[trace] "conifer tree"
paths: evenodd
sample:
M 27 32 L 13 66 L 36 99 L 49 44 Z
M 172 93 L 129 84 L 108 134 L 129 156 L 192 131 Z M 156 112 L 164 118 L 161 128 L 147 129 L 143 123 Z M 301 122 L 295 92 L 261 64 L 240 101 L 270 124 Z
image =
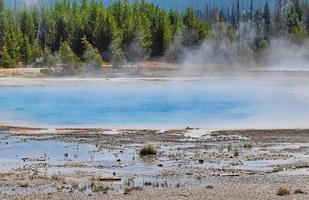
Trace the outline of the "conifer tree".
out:
M 0 68 L 12 68 L 16 67 L 16 63 L 15 60 L 10 57 L 12 56 L 10 56 L 6 46 L 4 44 L 0 50 Z
M 271 36 L 271 15 L 269 6 L 268 2 L 268 0 L 265 4 L 263 12 L 263 29 L 264 37 L 266 37 L 267 38 Z
M 103 62 L 103 61 L 98 49 L 93 46 L 93 45 L 89 43 L 85 37 L 81 40 L 83 40 L 83 44 L 85 47 L 85 48 L 83 56 L 83 60 L 86 64 L 92 68 L 100 68 L 102 66 Z
M 60 58 L 64 66 L 63 70 L 65 74 L 73 74 L 78 71 L 78 70 L 80 66 L 79 60 L 77 56 L 75 55 L 68 42 L 67 41 L 63 43 L 60 50 Z

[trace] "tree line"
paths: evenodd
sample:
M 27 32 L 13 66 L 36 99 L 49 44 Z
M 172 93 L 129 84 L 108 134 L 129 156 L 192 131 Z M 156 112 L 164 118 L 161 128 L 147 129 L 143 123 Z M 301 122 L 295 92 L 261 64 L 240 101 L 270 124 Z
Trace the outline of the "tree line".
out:
M 233 41 L 242 41 L 242 36 L 239 32 L 239 28 L 244 24 L 250 24 L 250 29 L 254 29 L 256 38 L 245 45 L 257 54 L 265 49 L 272 38 L 285 36 L 296 43 L 301 44 L 308 38 L 309 24 L 309 4 L 298 0 L 276 0 L 275 8 L 270 8 L 268 1 L 262 9 L 253 7 L 255 1 L 251 0 L 250 10 L 241 10 L 240 0 L 235 0 L 232 6 L 227 9 L 210 8 L 207 4 L 205 9 L 197 10 L 189 7 L 182 13 L 172 10 L 165 10 L 157 5 L 141 0 L 135 3 L 130 3 L 126 0 L 116 1 L 112 6 L 106 7 L 101 3 L 94 0 L 83 0 L 79 3 L 73 0 L 58 0 L 51 6 L 38 5 L 34 7 L 24 7 L 17 9 L 6 8 L 3 0 L 0 0 L 0 68 L 10 68 L 33 64 L 40 64 L 55 67 L 61 64 L 61 69 L 71 73 L 85 65 L 80 64 L 85 62 L 88 66 L 100 67 L 103 62 L 110 62 L 117 67 L 126 62 L 136 62 L 144 60 L 151 60 L 162 59 L 173 62 L 181 60 L 184 52 L 175 43 L 184 48 L 198 48 L 206 39 L 215 41 L 223 38 Z

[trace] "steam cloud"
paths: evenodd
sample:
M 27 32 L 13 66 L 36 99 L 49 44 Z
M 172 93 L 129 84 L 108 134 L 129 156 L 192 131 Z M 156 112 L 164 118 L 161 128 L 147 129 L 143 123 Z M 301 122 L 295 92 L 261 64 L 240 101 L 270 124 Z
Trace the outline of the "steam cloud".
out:
M 26 5 L 35 5 L 39 3 L 42 3 L 42 0 L 22 0 L 22 2 Z
M 181 59 L 182 73 L 187 74 L 194 71 L 200 73 L 219 70 L 234 70 L 236 71 L 240 69 L 272 70 L 293 71 L 304 71 L 309 70 L 309 41 L 305 41 L 300 44 L 296 43 L 286 36 L 270 39 L 266 48 L 260 52 L 254 52 L 250 44 L 254 44 L 254 41 L 257 36 L 256 28 L 250 21 L 245 23 L 241 23 L 240 26 L 236 32 L 236 34 L 239 39 L 231 40 L 227 37 L 227 31 L 225 27 L 220 27 L 220 25 L 215 25 L 213 29 L 215 33 L 210 39 L 205 40 L 198 48 L 190 49 L 183 46 L 177 37 L 176 38 L 168 51 L 166 55 L 170 55 L 170 51 L 175 51 L 182 52 L 183 57 Z

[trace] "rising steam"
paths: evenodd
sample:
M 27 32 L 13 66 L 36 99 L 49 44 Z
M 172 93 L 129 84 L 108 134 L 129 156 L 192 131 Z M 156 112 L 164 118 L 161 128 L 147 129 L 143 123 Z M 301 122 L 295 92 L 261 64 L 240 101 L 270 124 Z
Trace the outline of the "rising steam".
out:
M 216 34 L 215 38 L 212 36 L 201 44 L 198 48 L 192 49 L 187 48 L 181 45 L 179 38 L 176 38 L 167 54 L 176 49 L 178 52 L 182 52 L 181 64 L 183 75 L 192 72 L 197 72 L 201 75 L 208 73 L 206 72 L 221 70 L 226 71 L 249 70 L 255 69 L 258 70 L 271 70 L 292 71 L 309 70 L 309 41 L 304 41 L 300 44 L 293 41 L 290 37 L 284 36 L 277 38 L 270 38 L 268 43 L 262 51 L 254 51 L 251 45 L 256 41 L 254 41 L 257 36 L 256 29 L 251 22 L 241 23 L 236 33 L 236 39 L 232 40 L 228 37 L 226 28 L 216 24 L 213 29 Z

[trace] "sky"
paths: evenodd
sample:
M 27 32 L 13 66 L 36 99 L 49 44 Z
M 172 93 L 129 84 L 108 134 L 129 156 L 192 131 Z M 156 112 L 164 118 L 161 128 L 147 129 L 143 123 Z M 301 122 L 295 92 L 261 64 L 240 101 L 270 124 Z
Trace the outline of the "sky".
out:
M 221 7 L 225 8 L 232 5 L 232 2 L 236 1 L 234 0 L 146 0 L 146 1 L 154 3 L 156 3 L 162 7 L 168 9 L 172 9 L 180 11 L 189 6 L 193 6 L 193 7 L 202 9 L 206 4 L 211 5 L 211 7 L 217 6 L 215 7 L 221 8 Z M 16 0 L 18 4 L 19 3 L 26 2 L 29 4 L 34 4 L 34 5 L 40 2 L 45 1 L 43 0 Z M 251 1 L 249 0 L 241 0 L 241 5 L 243 9 L 248 9 Z M 260 7 L 264 5 L 267 0 L 254 0 L 256 6 Z M 111 4 L 117 0 L 97 0 L 102 2 L 107 6 Z M 10 6 L 14 6 L 14 0 L 5 0 L 6 4 Z M 55 0 L 44 0 L 48 3 L 51 3 L 57 1 Z M 268 1 L 271 5 L 276 0 L 268 0 Z M 128 0 L 131 1 L 136 1 L 134 0 Z

